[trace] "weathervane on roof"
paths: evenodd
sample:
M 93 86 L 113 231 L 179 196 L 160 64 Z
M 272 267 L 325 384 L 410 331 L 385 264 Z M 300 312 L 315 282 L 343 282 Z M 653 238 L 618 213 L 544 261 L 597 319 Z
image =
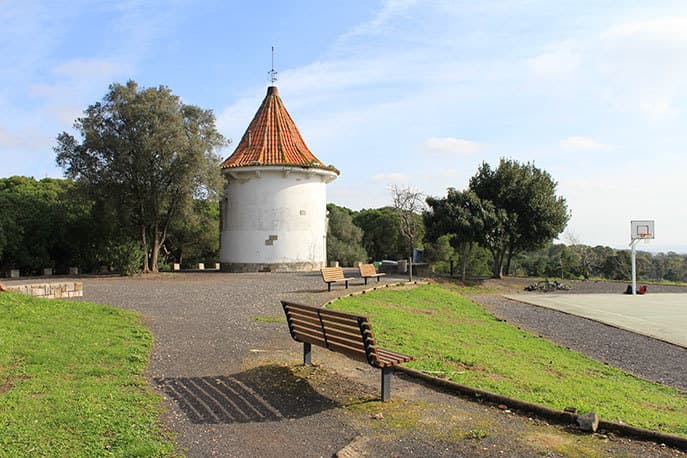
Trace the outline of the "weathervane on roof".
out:
M 271 69 L 268 73 L 270 80 L 270 81 L 273 85 L 277 80 L 277 76 L 278 72 L 274 69 L 274 46 L 272 46 L 272 67 Z

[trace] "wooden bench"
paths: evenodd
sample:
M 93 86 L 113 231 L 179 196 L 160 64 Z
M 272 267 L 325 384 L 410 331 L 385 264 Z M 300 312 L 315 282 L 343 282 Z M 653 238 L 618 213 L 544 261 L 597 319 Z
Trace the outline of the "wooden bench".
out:
M 360 275 L 364 280 L 366 286 L 367 284 L 368 278 L 376 278 L 379 283 L 380 277 L 387 275 L 385 273 L 378 273 L 374 265 L 372 264 L 359 264 L 359 269 Z
M 344 276 L 343 269 L 339 267 L 325 267 L 321 269 L 323 281 L 327 283 L 328 287 L 328 291 L 331 291 L 331 284 L 338 282 L 345 282 L 345 288 L 348 289 L 348 282 L 354 279 L 350 278 L 345 278 Z
M 390 376 L 392 367 L 402 363 L 414 360 L 414 357 L 401 354 L 378 348 L 375 342 L 370 321 L 367 317 L 310 306 L 286 301 L 281 301 L 285 313 L 292 338 L 297 341 L 303 343 L 303 355 L 304 365 L 311 365 L 311 345 L 316 345 L 345 355 L 353 359 L 364 361 L 374 367 L 381 370 L 381 399 L 385 402 L 390 399 Z

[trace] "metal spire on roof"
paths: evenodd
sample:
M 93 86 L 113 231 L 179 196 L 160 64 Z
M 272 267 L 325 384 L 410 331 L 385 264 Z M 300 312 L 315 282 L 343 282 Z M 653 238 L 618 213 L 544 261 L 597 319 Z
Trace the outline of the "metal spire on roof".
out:
M 272 65 L 271 69 L 268 73 L 270 80 L 273 86 L 274 84 L 278 79 L 277 76 L 278 72 L 274 70 L 274 46 L 272 46 Z

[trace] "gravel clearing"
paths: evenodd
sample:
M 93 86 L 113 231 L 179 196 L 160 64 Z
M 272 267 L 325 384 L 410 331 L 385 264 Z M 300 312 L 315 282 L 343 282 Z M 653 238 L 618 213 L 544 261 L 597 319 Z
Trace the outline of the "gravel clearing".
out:
M 166 413 L 162 421 L 177 434 L 178 450 L 192 457 L 220 456 L 236 457 L 331 456 L 348 445 L 361 456 L 629 456 L 685 456 L 681 452 L 658 445 L 603 435 L 583 435 L 575 430 L 477 402 L 450 395 L 395 374 L 392 378 L 392 403 L 379 403 L 379 372 L 368 366 L 316 347 L 313 352 L 314 370 L 300 366 L 302 347 L 290 339 L 279 303 L 280 298 L 318 305 L 345 293 L 362 290 L 362 280 L 354 281 L 348 291 L 338 284 L 330 294 L 318 273 L 278 274 L 179 273 L 131 278 L 84 278 L 84 300 L 106 303 L 139 311 L 156 339 L 148 374 L 152 383 L 165 397 Z M 380 285 L 400 280 L 386 277 Z

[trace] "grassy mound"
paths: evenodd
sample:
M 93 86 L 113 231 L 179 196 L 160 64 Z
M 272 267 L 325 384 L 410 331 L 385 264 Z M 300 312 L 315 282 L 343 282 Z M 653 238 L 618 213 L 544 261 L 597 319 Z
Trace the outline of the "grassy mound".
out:
M 92 303 L 40 299 L 13 293 L 1 293 L 0 298 L 0 413 L 0 456 L 162 456 L 174 453 L 171 438 L 161 431 L 158 421 L 162 399 L 151 390 L 143 375 L 152 346 L 152 335 L 141 325 L 139 316 L 133 312 Z
M 687 393 L 643 380 L 528 333 L 499 320 L 465 297 L 438 286 L 430 285 L 411 289 L 381 290 L 368 294 L 344 298 L 331 305 L 336 309 L 369 316 L 375 328 L 375 334 L 382 347 L 415 356 L 419 359 L 407 366 L 442 376 L 459 383 L 559 409 L 574 405 L 580 412 L 596 412 L 605 419 L 680 435 L 687 436 Z

